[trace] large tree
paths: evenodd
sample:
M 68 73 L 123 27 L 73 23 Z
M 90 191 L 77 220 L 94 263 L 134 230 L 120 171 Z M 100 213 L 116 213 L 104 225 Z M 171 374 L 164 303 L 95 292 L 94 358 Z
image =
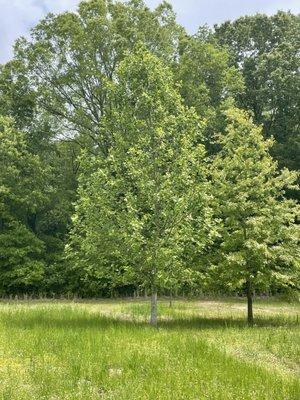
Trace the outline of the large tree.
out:
M 232 290 L 245 287 L 248 301 L 248 322 L 253 325 L 252 297 L 255 289 L 264 290 L 272 285 L 296 287 L 300 272 L 299 235 L 299 227 L 296 223 L 296 219 L 299 214 L 299 207 L 294 200 L 287 200 L 284 195 L 287 188 L 295 186 L 296 173 L 285 170 L 277 173 L 277 164 L 268 153 L 274 140 L 264 140 L 261 128 L 254 125 L 245 112 L 237 109 L 227 110 L 227 119 L 228 123 L 226 133 L 218 139 L 222 150 L 214 157 L 212 165 L 212 183 L 215 195 L 215 217 L 220 219 L 219 246 L 219 251 L 213 255 L 214 260 L 210 270 L 212 279 L 217 280 Z
M 52 128 L 60 135 L 78 142 L 84 148 L 97 146 L 97 150 L 106 153 L 110 138 L 101 127 L 108 105 L 107 95 L 109 91 L 109 85 L 114 77 L 117 66 L 127 53 L 131 51 L 137 41 L 142 41 L 151 52 L 164 59 L 165 63 L 171 63 L 176 56 L 179 38 L 182 30 L 175 21 L 175 16 L 170 6 L 165 2 L 152 11 L 140 0 L 131 0 L 126 3 L 108 0 L 81 1 L 76 13 L 68 12 L 58 15 L 50 14 L 33 29 L 30 40 L 20 39 L 15 46 L 15 59 L 25 67 L 27 76 L 34 91 L 38 106 L 51 117 Z
M 76 210 L 71 250 L 77 252 L 80 265 L 86 265 L 88 269 L 93 268 L 115 270 L 151 290 L 152 297 L 151 316 L 151 324 L 157 325 L 157 292 L 171 277 L 178 282 L 187 266 L 181 261 L 186 242 L 194 241 L 195 246 L 201 247 L 210 237 L 209 215 L 207 211 L 205 170 L 203 166 L 204 148 L 199 142 L 201 137 L 201 125 L 195 113 L 183 106 L 171 73 L 158 59 L 142 47 L 138 47 L 134 54 L 129 55 L 120 65 L 116 81 L 112 91 L 114 103 L 106 128 L 111 136 L 111 144 L 106 158 L 98 156 L 83 158 L 79 192 L 80 197 Z M 193 235 L 193 223 L 195 219 L 201 219 L 201 225 L 197 234 Z

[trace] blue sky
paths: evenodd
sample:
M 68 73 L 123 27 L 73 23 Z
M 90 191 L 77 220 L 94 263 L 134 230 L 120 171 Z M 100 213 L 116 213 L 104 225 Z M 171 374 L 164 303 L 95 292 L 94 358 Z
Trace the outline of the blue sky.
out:
M 178 21 L 182 24 L 192 33 L 196 31 L 199 26 L 205 24 L 212 25 L 229 19 L 233 19 L 246 14 L 254 14 L 258 12 L 270 14 L 274 13 L 278 10 L 290 10 L 295 13 L 300 13 L 300 0 L 168 0 L 173 6 L 178 16 Z M 61 12 L 67 10 L 75 10 L 79 0 L 0 0 L 0 63 L 7 62 L 12 55 L 12 45 L 17 38 L 22 35 L 28 35 L 31 28 L 44 16 L 49 12 Z M 145 0 L 150 7 L 154 7 L 161 1 L 157 0 Z

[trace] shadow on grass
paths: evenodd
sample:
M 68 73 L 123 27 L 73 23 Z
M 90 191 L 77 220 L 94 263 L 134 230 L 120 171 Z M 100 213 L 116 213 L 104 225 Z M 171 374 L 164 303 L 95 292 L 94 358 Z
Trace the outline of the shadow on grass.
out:
M 78 315 L 65 313 L 61 316 L 53 315 L 50 313 L 44 315 L 37 313 L 18 315 L 10 314 L 1 316 L 1 323 L 9 327 L 13 327 L 23 329 L 32 329 L 36 328 L 49 329 L 93 329 L 98 330 L 121 329 L 133 329 L 150 328 L 148 321 L 133 318 L 120 318 L 111 316 L 96 314 L 90 314 Z M 211 318 L 200 316 L 194 316 L 187 318 L 160 319 L 158 326 L 159 329 L 172 331 L 181 330 L 195 330 L 226 329 L 235 329 L 277 327 L 293 327 L 300 326 L 299 321 L 295 318 L 267 317 L 269 318 L 258 317 L 253 328 L 248 327 L 245 319 L 239 318 L 226 318 L 218 317 Z
M 207 318 L 209 317 L 199 317 L 195 316 L 195 317 L 185 319 L 183 318 L 165 321 L 160 321 L 160 327 L 166 329 L 197 329 L 201 330 L 210 329 L 228 329 L 235 328 L 242 329 L 247 328 L 251 329 L 244 318 L 228 317 L 227 318 L 219 317 Z M 285 319 L 279 318 L 269 318 L 260 317 L 255 320 L 253 328 L 280 327 L 293 327 L 300 326 L 299 322 L 294 318 Z

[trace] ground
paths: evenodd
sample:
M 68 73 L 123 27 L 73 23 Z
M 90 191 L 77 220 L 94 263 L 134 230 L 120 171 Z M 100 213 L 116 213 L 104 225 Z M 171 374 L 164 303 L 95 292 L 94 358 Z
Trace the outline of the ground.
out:
M 110 400 L 200 400 L 204 399 L 233 400 L 277 400 L 300 399 L 300 305 L 264 300 L 256 301 L 254 307 L 257 324 L 252 328 L 247 327 L 245 320 L 246 306 L 242 299 L 216 301 L 175 301 L 171 308 L 167 300 L 162 300 L 159 307 L 160 317 L 159 330 L 148 326 L 149 303 L 144 300 L 83 302 L 45 301 L 17 301 L 0 303 L 0 400 Z

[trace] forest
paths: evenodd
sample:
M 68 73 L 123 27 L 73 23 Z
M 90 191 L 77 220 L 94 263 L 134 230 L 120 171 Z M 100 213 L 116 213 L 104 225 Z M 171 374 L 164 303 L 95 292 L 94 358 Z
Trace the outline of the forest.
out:
M 253 323 L 252 299 L 257 294 L 299 297 L 300 260 L 299 245 L 300 89 L 300 16 L 281 11 L 271 16 L 260 14 L 246 16 L 211 27 L 201 26 L 196 34 L 191 35 L 178 23 L 171 5 L 164 1 L 153 11 L 141 0 L 120 1 L 92 0 L 80 2 L 77 12 L 50 14 L 36 25 L 28 38 L 20 38 L 15 42 L 13 59 L 0 67 L 0 296 L 86 298 L 151 296 L 151 324 L 157 325 L 157 296 L 196 296 L 207 294 L 247 296 L 248 322 Z

